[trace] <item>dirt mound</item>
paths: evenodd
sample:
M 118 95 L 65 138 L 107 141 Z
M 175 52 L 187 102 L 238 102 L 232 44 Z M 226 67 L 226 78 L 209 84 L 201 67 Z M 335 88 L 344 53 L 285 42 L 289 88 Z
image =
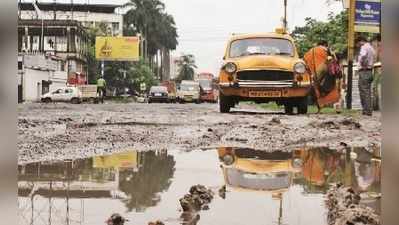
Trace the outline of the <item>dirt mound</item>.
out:
M 319 121 L 315 121 L 309 125 L 315 128 L 330 129 L 359 129 L 362 127 L 360 123 L 354 119 L 352 118 L 345 118 L 341 119 L 335 120 Z
M 213 199 L 214 195 L 213 191 L 209 189 L 202 185 L 195 185 L 190 188 L 189 193 L 190 194 L 186 194 L 183 198 L 179 199 L 180 204 L 184 212 L 194 212 L 202 210 L 206 210 L 209 209 L 209 204 Z
M 349 224 L 364 225 L 381 225 L 379 215 L 376 214 L 373 209 L 360 204 L 361 196 L 349 187 L 345 187 L 341 184 L 338 184 L 331 187 L 327 193 L 326 203 L 328 210 L 328 225 L 345 225 Z

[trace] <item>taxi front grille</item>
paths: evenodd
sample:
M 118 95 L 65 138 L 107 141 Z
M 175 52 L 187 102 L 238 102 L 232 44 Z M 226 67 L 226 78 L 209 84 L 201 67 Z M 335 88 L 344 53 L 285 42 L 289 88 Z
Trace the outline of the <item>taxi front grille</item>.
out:
M 285 71 L 262 70 L 257 70 L 255 71 L 241 71 L 237 73 L 237 79 L 240 81 L 291 81 L 295 78 L 293 72 Z

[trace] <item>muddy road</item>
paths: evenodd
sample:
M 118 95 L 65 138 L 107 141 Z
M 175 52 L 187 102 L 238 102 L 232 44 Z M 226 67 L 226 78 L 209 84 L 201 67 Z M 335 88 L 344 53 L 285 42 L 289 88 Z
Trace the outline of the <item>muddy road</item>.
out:
M 110 103 L 102 105 L 82 104 L 78 105 L 64 104 L 22 104 L 18 106 L 18 137 L 19 163 L 70 158 L 83 158 L 98 155 L 120 152 L 132 149 L 140 151 L 155 150 L 191 150 L 224 146 L 245 147 L 269 151 L 278 150 L 289 151 L 299 147 L 312 147 L 323 146 L 338 149 L 342 147 L 364 147 L 371 151 L 380 147 L 381 137 L 381 129 L 380 114 L 376 113 L 373 117 L 313 114 L 302 116 L 290 116 L 277 112 L 263 111 L 248 105 L 243 105 L 231 114 L 219 114 L 217 104 L 141 104 L 137 103 L 125 104 Z

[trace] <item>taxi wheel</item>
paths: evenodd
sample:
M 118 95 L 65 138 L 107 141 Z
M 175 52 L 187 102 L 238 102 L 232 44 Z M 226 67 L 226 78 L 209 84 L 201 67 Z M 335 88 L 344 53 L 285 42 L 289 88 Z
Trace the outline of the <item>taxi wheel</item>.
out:
M 292 115 L 294 110 L 294 108 L 293 104 L 289 102 L 290 103 L 286 103 L 284 106 L 284 108 L 285 114 Z
M 307 114 L 308 110 L 308 97 L 304 97 L 300 99 L 299 98 L 297 107 L 298 111 L 298 114 Z
M 231 99 L 227 96 L 225 96 L 222 94 L 220 94 L 219 99 L 219 108 L 221 113 L 229 113 L 231 108 L 232 103 Z

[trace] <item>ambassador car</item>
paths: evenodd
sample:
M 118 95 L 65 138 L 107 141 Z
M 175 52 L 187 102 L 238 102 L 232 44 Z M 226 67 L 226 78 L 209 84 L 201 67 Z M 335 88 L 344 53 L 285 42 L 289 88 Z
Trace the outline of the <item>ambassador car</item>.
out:
M 220 71 L 218 84 L 220 92 L 219 99 L 219 104 L 220 112 L 227 113 L 237 104 L 241 101 L 252 101 L 258 103 L 276 102 L 279 105 L 284 105 L 286 114 L 292 114 L 296 107 L 299 114 L 306 114 L 308 107 L 308 98 L 311 88 L 311 77 L 304 62 L 299 58 L 298 53 L 292 38 L 282 30 L 277 30 L 273 33 L 249 34 L 233 35 L 228 42 L 223 60 L 223 65 Z

